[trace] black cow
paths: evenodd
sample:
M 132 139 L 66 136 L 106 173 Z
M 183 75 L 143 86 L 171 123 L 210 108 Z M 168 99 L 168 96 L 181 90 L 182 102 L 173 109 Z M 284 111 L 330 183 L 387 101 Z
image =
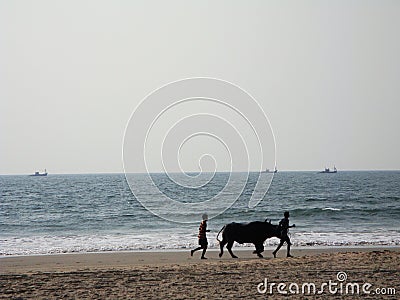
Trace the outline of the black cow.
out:
M 217 239 L 220 243 L 220 250 L 219 257 L 222 257 L 223 253 L 223 248 L 226 244 L 228 251 L 233 258 L 237 258 L 237 256 L 233 254 L 232 249 L 233 244 L 236 240 L 239 244 L 248 243 L 253 243 L 256 249 L 253 253 L 258 255 L 258 257 L 264 257 L 260 254 L 264 251 L 264 244 L 265 240 L 272 237 L 276 237 L 281 238 L 280 229 L 279 231 L 278 225 L 274 225 L 266 221 L 264 222 L 258 221 L 245 224 L 241 223 L 235 223 L 235 222 L 225 225 L 220 231 L 217 236 Z M 222 230 L 222 241 L 219 240 L 218 237 Z

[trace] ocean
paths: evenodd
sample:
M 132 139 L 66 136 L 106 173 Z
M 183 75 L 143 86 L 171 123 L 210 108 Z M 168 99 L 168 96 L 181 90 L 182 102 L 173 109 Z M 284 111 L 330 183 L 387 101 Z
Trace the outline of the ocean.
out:
M 190 216 L 194 223 L 182 224 L 164 220 L 145 209 L 132 193 L 123 174 L 55 175 L 50 174 L 46 177 L 12 176 L 0 176 L 0 255 L 20 255 L 87 252 L 145 250 L 164 250 L 189 249 L 197 246 L 197 236 L 201 215 Z M 343 171 L 336 174 L 319 174 L 315 172 L 280 172 L 274 175 L 269 191 L 256 208 L 248 208 L 249 198 L 255 185 L 256 173 L 252 173 L 238 200 L 223 213 L 209 220 L 208 227 L 211 231 L 208 235 L 210 248 L 218 248 L 218 243 L 215 238 L 219 230 L 227 223 L 271 220 L 277 224 L 287 209 L 291 213 L 290 222 L 297 225 L 289 231 L 294 245 L 300 247 L 358 245 L 400 245 L 400 171 Z M 209 186 L 198 189 L 181 190 L 173 181 L 169 181 L 165 174 L 152 174 L 153 181 L 162 183 L 163 192 L 183 201 L 201 201 L 213 195 L 216 187 L 223 185 L 229 177 L 229 173 L 218 173 Z M 266 241 L 266 247 L 278 244 L 279 240 L 274 238 Z M 156 195 L 150 195 L 153 201 L 159 201 Z M 141 174 L 131 175 L 139 181 Z M 141 192 L 146 192 L 146 186 L 141 186 Z

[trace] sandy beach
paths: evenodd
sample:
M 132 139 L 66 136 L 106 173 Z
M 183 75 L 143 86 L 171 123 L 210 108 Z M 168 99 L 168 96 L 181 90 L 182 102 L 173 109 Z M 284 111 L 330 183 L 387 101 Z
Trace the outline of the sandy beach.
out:
M 258 259 L 248 250 L 235 250 L 240 259 L 231 259 L 227 253 L 220 259 L 216 250 L 207 252 L 208 260 L 200 260 L 197 252 L 194 257 L 190 257 L 189 251 L 142 252 L 121 252 L 4 257 L 0 258 L 0 284 L 1 288 L 0 299 L 17 299 L 38 298 L 47 299 L 64 298 L 113 299 L 120 298 L 143 299 L 211 299 L 224 298 L 233 299 L 237 298 L 254 299 L 278 298 L 284 296 L 284 291 L 295 298 L 337 296 L 352 298 L 389 298 L 396 299 L 396 295 L 387 295 L 400 290 L 399 278 L 400 272 L 400 247 L 362 247 L 358 248 L 340 247 L 342 248 L 293 249 L 294 258 L 284 258 L 285 251 L 281 251 L 279 258 L 273 259 L 270 249 L 266 250 L 264 259 Z M 346 294 L 346 283 L 357 284 L 360 289 L 359 294 L 353 294 L 351 286 Z M 306 287 L 302 293 L 302 283 L 313 283 L 316 287 L 315 293 Z M 280 291 L 276 290 L 279 283 L 287 285 Z M 337 284 L 328 289 L 329 280 Z M 365 294 L 362 289 L 364 284 L 369 284 Z M 338 272 L 342 272 L 348 278 L 339 277 Z M 341 292 L 340 283 L 344 284 Z M 384 296 L 376 294 L 385 292 Z

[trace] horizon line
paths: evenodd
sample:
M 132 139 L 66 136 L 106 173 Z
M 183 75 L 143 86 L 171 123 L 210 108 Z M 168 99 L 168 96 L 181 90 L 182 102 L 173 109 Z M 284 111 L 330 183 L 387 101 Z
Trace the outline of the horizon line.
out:
M 96 174 L 100 175 L 105 174 L 103 175 L 110 174 L 108 175 L 116 174 L 114 175 L 123 174 L 168 174 L 166 172 L 158 171 L 152 172 L 127 172 L 129 173 L 121 172 L 90 172 L 68 173 L 69 172 L 61 173 L 52 173 L 48 172 L 48 176 L 55 175 L 96 175 Z M 400 169 L 340 169 L 337 173 L 344 172 L 372 172 L 377 171 L 375 172 L 384 171 L 400 171 Z M 275 174 L 283 172 L 319 172 L 322 170 L 308 169 L 304 169 L 296 170 L 287 169 L 283 170 L 280 170 L 276 173 L 266 173 L 269 174 Z M 218 171 L 214 173 L 263 173 L 264 170 L 260 171 L 252 170 L 250 171 Z M 33 174 L 31 173 L 11 173 L 5 174 L 1 173 L 0 176 L 28 176 Z M 201 173 L 198 171 L 187 171 L 183 173 Z M 168 172 L 168 173 L 173 174 L 180 174 L 184 172 L 179 172 L 175 171 L 173 172 Z M 213 173 L 215 172 L 202 172 L 206 174 Z

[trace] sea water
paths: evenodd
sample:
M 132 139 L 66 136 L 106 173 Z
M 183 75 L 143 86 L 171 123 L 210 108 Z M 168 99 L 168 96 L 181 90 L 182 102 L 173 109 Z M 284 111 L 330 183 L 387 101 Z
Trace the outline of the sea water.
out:
M 46 177 L 12 176 L 0 176 L 0 255 L 17 255 L 59 253 L 113 251 L 187 249 L 197 246 L 198 227 L 202 216 L 192 215 L 194 224 L 180 224 L 164 220 L 147 211 L 134 196 L 126 182 L 124 174 L 91 174 L 89 175 L 50 175 Z M 291 240 L 295 246 L 390 245 L 400 245 L 400 171 L 347 172 L 343 171 L 336 174 L 319 174 L 315 172 L 280 172 L 275 175 L 269 190 L 259 205 L 249 209 L 248 204 L 258 174 L 252 173 L 245 188 L 236 202 L 222 214 L 210 220 L 208 226 L 211 231 L 208 235 L 210 247 L 215 249 L 218 244 L 215 237 L 224 224 L 235 222 L 263 221 L 268 219 L 277 224 L 287 209 L 291 213 L 290 222 L 297 225 L 290 230 Z M 152 174 L 154 181 L 163 182 L 164 192 L 171 197 L 183 197 L 178 187 L 163 174 Z M 203 201 L 215 193 L 213 186 L 200 190 L 194 189 L 185 194 L 183 201 Z M 215 175 L 214 186 L 223 186 L 230 174 L 220 173 Z M 266 241 L 266 246 L 272 246 L 280 241 L 275 238 Z M 146 185 L 140 188 L 146 192 Z M 137 174 L 138 180 L 144 175 Z

